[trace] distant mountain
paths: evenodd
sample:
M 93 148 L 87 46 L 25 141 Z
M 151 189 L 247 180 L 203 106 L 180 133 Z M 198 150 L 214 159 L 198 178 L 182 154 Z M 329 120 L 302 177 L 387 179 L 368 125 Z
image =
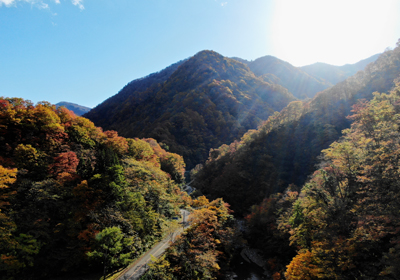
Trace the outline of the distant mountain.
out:
M 60 102 L 56 104 L 57 107 L 61 107 L 62 106 L 68 109 L 69 110 L 73 111 L 76 115 L 81 116 L 86 113 L 90 111 L 91 109 L 91 108 L 79 105 L 74 103 L 66 102 Z
M 183 155 L 189 169 L 207 158 L 210 149 L 240 138 L 247 130 L 256 128 L 262 122 L 275 112 L 279 111 L 296 98 L 283 87 L 279 85 L 269 83 L 254 75 L 246 65 L 233 59 L 227 58 L 213 51 L 202 51 L 188 59 L 142 79 L 132 81 L 117 94 L 96 107 L 84 115 L 97 125 L 109 130 L 116 130 L 121 135 L 127 137 L 150 137 L 155 139 L 173 152 Z
M 254 74 L 262 78 L 267 82 L 272 83 L 276 83 L 288 89 L 296 98 L 303 99 L 313 97 L 316 93 L 325 89 L 333 85 L 324 80 L 313 76 L 292 65 L 289 63 L 272 56 L 264 56 L 253 61 L 249 61 L 239 58 L 233 58 L 239 61 L 246 64 Z
M 326 80 L 328 82 L 332 85 L 334 85 L 340 82 L 362 70 L 370 63 L 376 61 L 380 54 L 376 54 L 366 59 L 360 61 L 354 64 L 348 64 L 341 66 L 336 66 L 324 63 L 320 63 L 320 62 L 305 66 L 299 68 L 310 75 L 320 79 Z
M 400 45 L 395 49 L 384 53 L 374 62 L 368 65 L 364 70 L 328 89 L 319 93 L 310 102 L 298 101 L 292 102 L 278 114 L 271 117 L 256 131 L 250 131 L 243 136 L 240 142 L 235 142 L 210 151 L 210 157 L 202 169 L 195 176 L 195 181 L 190 185 L 199 190 L 210 199 L 214 197 L 221 197 L 232 206 L 233 211 L 238 214 L 246 213 L 250 206 L 261 202 L 265 197 L 278 192 L 283 192 L 289 184 L 294 184 L 300 187 L 315 170 L 321 150 L 325 149 L 334 141 L 338 140 L 343 129 L 349 128 L 351 123 L 347 116 L 351 114 L 352 106 L 360 99 L 371 99 L 374 91 L 383 92 L 388 92 L 395 84 L 394 80 L 400 77 Z

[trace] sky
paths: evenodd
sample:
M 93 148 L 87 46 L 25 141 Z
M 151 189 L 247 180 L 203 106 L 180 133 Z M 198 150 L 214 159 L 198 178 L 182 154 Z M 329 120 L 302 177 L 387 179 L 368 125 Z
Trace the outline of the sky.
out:
M 131 81 L 161 70 L 176 62 L 190 57 L 203 50 L 212 50 L 228 57 L 239 57 L 250 61 L 269 54 L 297 66 L 323 62 L 338 66 L 356 62 L 395 47 L 400 35 L 400 1 L 394 0 L 242 0 L 0 0 L 0 97 L 20 97 L 34 102 L 47 101 L 54 104 L 64 100 L 92 108 L 114 95 Z

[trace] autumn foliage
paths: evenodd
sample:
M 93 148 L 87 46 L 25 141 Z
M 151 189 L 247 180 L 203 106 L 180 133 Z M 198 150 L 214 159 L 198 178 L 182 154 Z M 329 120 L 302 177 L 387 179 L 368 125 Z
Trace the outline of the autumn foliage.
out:
M 374 93 L 374 98 L 370 101 L 361 100 L 354 106 L 350 118 L 353 122 L 350 128 L 343 131 L 343 137 L 323 151 L 319 167 L 299 192 L 292 185 L 282 194 L 275 194 L 259 205 L 252 208 L 252 213 L 247 217 L 250 228 L 250 236 L 258 239 L 261 245 L 265 239 L 264 251 L 267 256 L 277 241 L 281 240 L 278 248 L 273 251 L 279 265 L 271 269 L 290 279 L 397 279 L 398 275 L 400 231 L 399 181 L 400 151 L 399 133 L 400 129 L 400 82 L 389 94 Z M 286 259 L 287 255 L 281 254 L 279 248 L 288 248 L 288 244 L 296 252 L 292 259 Z
M 117 231 L 122 240 L 130 240 L 128 253 L 124 245 L 116 251 L 122 256 L 115 256 L 116 261 L 106 267 L 115 269 L 138 256 L 163 236 L 164 224 L 177 214 L 179 208 L 191 201 L 180 189 L 177 183 L 182 183 L 185 166 L 182 158 L 161 148 L 155 140 L 126 139 L 114 131 L 103 131 L 87 119 L 77 116 L 63 107 L 58 108 L 44 101 L 35 105 L 30 102 L 19 98 L 0 98 L 0 279 L 22 279 L 49 278 L 62 273 L 84 272 L 99 267 L 102 261 L 95 258 L 88 258 L 99 253 L 97 237 L 100 232 Z M 111 246 L 109 250 L 117 250 Z
M 229 206 L 221 198 L 210 202 L 204 196 L 197 199 L 192 203 L 199 208 L 190 214 L 190 219 L 191 227 L 184 232 L 168 249 L 166 255 L 161 258 L 150 265 L 150 270 L 140 279 L 156 279 L 160 280 L 169 279 L 217 279 L 221 272 L 222 267 L 226 268 L 229 263 L 233 250 L 233 237 L 234 233 L 233 224 L 233 217 L 230 213 Z

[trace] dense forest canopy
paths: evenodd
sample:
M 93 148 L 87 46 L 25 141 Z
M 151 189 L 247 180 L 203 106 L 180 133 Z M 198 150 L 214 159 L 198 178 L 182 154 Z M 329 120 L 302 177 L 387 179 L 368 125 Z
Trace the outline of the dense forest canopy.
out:
M 229 264 L 234 250 L 235 235 L 234 224 L 234 219 L 230 212 L 229 205 L 225 203 L 221 198 L 210 202 L 203 195 L 192 202 L 195 209 L 191 215 L 191 222 L 192 226 L 169 247 L 165 255 L 158 260 L 150 264 L 150 268 L 140 280 L 170 280 L 212 279 L 223 278 L 223 273 L 229 268 Z
M 250 228 L 250 240 L 256 240 L 271 264 L 269 268 L 274 272 L 274 279 L 348 279 L 397 279 L 400 274 L 399 266 L 400 258 L 399 250 L 400 238 L 399 172 L 400 160 L 399 124 L 400 102 L 400 80 L 389 94 L 374 93 L 374 97 L 370 102 L 363 100 L 354 105 L 350 118 L 353 122 L 350 128 L 345 130 L 341 139 L 331 144 L 328 149 L 323 150 L 319 168 L 300 190 L 294 186 L 290 186 L 282 193 L 272 195 L 257 206 L 252 206 L 252 212 L 247 218 Z
M 85 118 L 77 116 L 65 108 L 43 102 L 36 105 L 18 98 L 0 98 L 0 279 L 20 279 L 51 278 L 57 274 L 90 271 L 101 265 L 108 273 L 139 256 L 163 236 L 171 218 L 179 214 L 179 208 L 189 204 L 191 200 L 178 186 L 184 179 L 185 165 L 181 156 L 166 151 L 153 139 L 130 139 L 119 136 L 115 131 L 104 131 Z M 117 250 L 118 254 L 108 260 L 109 252 Z M 117 237 L 113 242 L 108 240 Z

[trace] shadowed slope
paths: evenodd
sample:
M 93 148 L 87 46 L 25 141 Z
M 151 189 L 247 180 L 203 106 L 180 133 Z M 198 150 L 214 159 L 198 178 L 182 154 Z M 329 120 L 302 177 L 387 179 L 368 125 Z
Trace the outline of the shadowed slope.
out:
M 176 153 L 183 155 L 189 168 L 206 159 L 210 148 L 214 148 L 240 138 L 247 130 L 255 128 L 269 116 L 285 107 L 289 102 L 296 99 L 285 88 L 265 82 L 254 75 L 247 66 L 235 60 L 224 57 L 214 51 L 202 51 L 182 63 L 171 71 L 170 75 L 158 83 L 149 83 L 149 87 L 131 91 L 126 88 L 91 111 L 86 116 L 105 129 L 113 129 L 127 137 L 152 137 L 163 143 Z
M 291 183 L 301 186 L 314 170 L 321 150 L 326 148 L 341 136 L 341 131 L 350 126 L 350 121 L 345 117 L 350 114 L 351 106 L 361 98 L 371 99 L 373 91 L 388 92 L 394 85 L 393 80 L 400 76 L 400 46 L 392 51 L 388 51 L 381 55 L 377 61 L 367 66 L 365 70 L 360 72 L 335 86 L 320 93 L 308 103 L 299 101 L 290 103 L 281 113 L 277 113 L 267 121 L 256 131 L 251 131 L 242 137 L 242 141 L 223 146 L 215 150 L 211 150 L 209 160 L 202 170 L 198 172 L 192 185 L 210 197 L 221 197 L 231 205 L 233 210 L 239 214 L 246 212 L 250 206 L 260 202 L 272 193 L 281 192 Z

